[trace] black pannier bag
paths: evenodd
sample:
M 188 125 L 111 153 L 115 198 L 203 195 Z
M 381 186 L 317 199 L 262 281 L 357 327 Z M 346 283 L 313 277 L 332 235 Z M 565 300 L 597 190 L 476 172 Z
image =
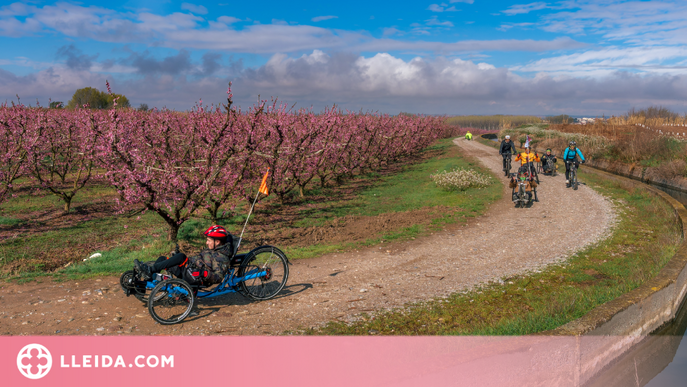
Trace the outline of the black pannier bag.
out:
M 185 281 L 191 285 L 202 285 L 204 280 L 208 277 L 209 271 L 205 268 L 198 268 L 194 266 L 189 265 L 183 272 L 183 277 L 184 281 Z

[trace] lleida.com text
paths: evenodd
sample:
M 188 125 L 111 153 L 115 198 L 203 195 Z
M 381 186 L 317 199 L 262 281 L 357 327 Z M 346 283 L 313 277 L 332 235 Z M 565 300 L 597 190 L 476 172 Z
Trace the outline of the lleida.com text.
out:
M 127 363 L 122 355 L 118 355 L 114 357 L 109 355 L 85 355 L 79 356 L 73 355 L 70 356 L 60 355 L 60 366 L 64 368 L 115 368 L 120 367 L 125 368 L 129 367 L 148 368 L 174 368 L 174 355 L 166 356 L 148 355 L 150 356 L 140 355 L 133 358 L 133 361 Z

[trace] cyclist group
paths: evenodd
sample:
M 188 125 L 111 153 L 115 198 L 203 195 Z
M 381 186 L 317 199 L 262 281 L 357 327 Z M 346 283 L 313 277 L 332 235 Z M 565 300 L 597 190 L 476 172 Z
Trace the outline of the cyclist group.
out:
M 533 191 L 534 195 L 534 201 L 538 201 L 536 188 L 538 182 L 537 169 L 533 163 L 540 162 L 542 166 L 542 171 L 545 175 L 554 174 L 556 167 L 557 159 L 550 149 L 546 149 L 546 154 L 540 157 L 536 152 L 533 153 L 529 144 L 526 144 L 523 152 L 517 153 L 514 145 L 508 134 L 501 143 L 499 153 L 503 159 L 503 169 L 507 177 L 509 175 L 510 167 L 510 162 L 512 154 L 517 154 L 515 161 L 520 161 L 521 165 L 518 170 L 516 176 L 512 176 L 510 183 L 511 188 L 516 188 L 518 180 L 525 180 L 527 185 L 527 192 Z M 567 188 L 571 188 L 571 178 L 570 176 L 572 167 L 579 168 L 580 162 L 585 164 L 585 159 L 582 153 L 577 146 L 576 141 L 570 141 L 568 147 L 564 150 L 563 159 L 566 169 L 565 175 Z

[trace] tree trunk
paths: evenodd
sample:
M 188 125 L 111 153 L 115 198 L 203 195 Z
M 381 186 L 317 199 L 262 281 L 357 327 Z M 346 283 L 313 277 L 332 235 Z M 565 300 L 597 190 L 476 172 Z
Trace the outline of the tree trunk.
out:
M 320 176 L 320 184 L 321 188 L 326 188 L 327 186 L 327 181 L 326 183 L 327 176 L 325 175 L 324 177 Z
M 304 187 L 303 185 L 299 185 L 299 194 L 301 198 L 304 198 Z
M 213 224 L 218 224 L 219 217 L 218 216 L 218 212 L 221 205 L 221 203 L 216 202 L 218 201 L 213 201 L 211 206 L 206 207 L 207 210 L 211 217 Z
M 64 204 L 64 212 L 65 214 L 69 213 L 71 204 L 72 197 L 68 196 L 63 196 Z
M 178 233 L 180 226 L 179 224 L 173 223 L 175 222 L 171 223 L 168 222 L 168 228 L 169 226 L 168 235 L 168 240 L 175 243 L 177 242 Z

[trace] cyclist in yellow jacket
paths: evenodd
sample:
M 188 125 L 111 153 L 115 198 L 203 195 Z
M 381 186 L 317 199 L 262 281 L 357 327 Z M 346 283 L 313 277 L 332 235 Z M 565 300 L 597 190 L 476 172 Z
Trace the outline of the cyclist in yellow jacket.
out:
M 465 134 L 465 139 L 468 140 L 472 140 L 473 135 L 472 135 L 470 131 L 467 131 L 466 136 Z
M 517 155 L 514 161 L 521 161 L 521 168 L 526 167 L 524 168 L 532 167 L 532 170 L 534 170 L 534 162 L 540 162 L 541 160 L 536 152 L 532 153 L 529 146 L 525 146 L 525 151 Z

